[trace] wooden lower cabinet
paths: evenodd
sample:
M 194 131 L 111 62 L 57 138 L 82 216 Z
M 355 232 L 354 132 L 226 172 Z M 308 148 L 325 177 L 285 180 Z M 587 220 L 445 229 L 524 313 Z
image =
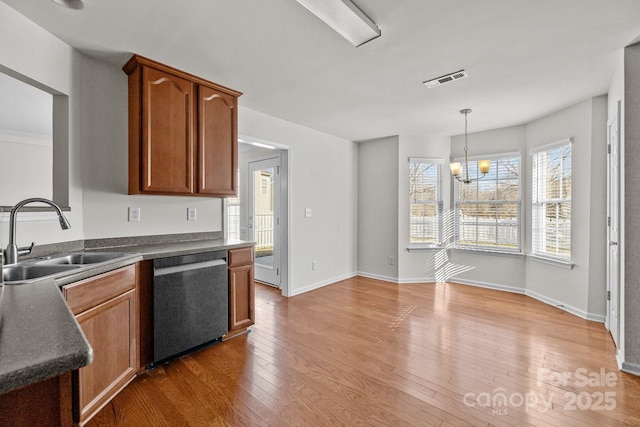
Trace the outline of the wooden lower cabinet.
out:
M 52 427 L 68 427 L 72 425 L 72 372 L 67 372 L 61 375 L 19 388 L 0 395 L 0 426 L 23 427 L 43 426 Z
M 229 331 L 230 333 L 255 324 L 255 304 L 254 263 L 254 247 L 245 248 L 234 249 L 228 250 L 229 284 Z
M 136 317 L 136 295 L 137 265 L 132 265 L 62 287 L 63 293 L 70 307 L 93 350 L 93 363 L 74 372 L 72 376 L 73 392 L 73 412 L 74 424 L 82 426 L 135 377 L 138 367 L 138 331 Z

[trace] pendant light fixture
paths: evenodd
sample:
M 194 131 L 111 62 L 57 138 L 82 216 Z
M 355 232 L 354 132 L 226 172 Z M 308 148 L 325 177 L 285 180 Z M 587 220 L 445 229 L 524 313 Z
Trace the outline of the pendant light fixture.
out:
M 467 184 L 471 183 L 473 180 L 469 176 L 468 153 L 468 144 L 467 121 L 467 115 L 473 111 L 470 109 L 463 109 L 459 112 L 465 116 L 465 135 L 464 158 L 464 165 L 465 177 L 461 177 L 462 170 L 462 166 L 461 162 L 454 162 L 450 163 L 450 169 L 453 176 L 455 178 L 460 182 Z M 484 178 L 489 171 L 490 165 L 490 160 L 478 160 L 478 167 L 483 176 L 475 179 L 478 180 Z

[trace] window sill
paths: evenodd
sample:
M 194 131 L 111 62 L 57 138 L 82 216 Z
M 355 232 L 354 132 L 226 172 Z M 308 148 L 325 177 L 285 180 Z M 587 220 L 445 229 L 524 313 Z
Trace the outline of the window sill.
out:
M 507 256 L 520 258 L 524 257 L 525 254 L 521 252 L 511 251 L 502 251 L 494 249 L 473 248 L 460 246 L 453 246 L 452 249 L 477 253 L 490 255 Z
M 573 269 L 574 265 L 570 260 L 563 260 L 532 254 L 527 254 L 527 258 L 529 258 L 538 262 L 546 264 L 555 266 L 566 269 Z
M 18 222 L 31 221 L 41 221 L 58 220 L 58 215 L 52 208 L 44 207 L 24 207 L 19 212 L 17 219 Z M 10 209 L 4 211 L 4 207 L 0 207 L 0 222 L 10 222 Z M 72 210 L 68 207 L 61 207 L 62 212 L 69 212 Z
M 444 246 L 432 245 L 426 245 L 424 246 L 411 246 L 407 247 L 407 252 L 417 252 L 435 250 L 441 250 L 446 248 Z

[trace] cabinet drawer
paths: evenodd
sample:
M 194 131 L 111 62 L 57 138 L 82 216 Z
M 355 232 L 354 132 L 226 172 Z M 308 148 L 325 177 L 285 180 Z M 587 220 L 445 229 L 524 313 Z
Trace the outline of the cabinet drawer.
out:
M 253 264 L 254 262 L 254 252 L 253 247 L 248 247 L 246 248 L 232 249 L 228 251 L 228 266 L 231 267 Z
M 89 278 L 63 287 L 63 293 L 69 307 L 74 315 L 93 307 L 127 291 L 135 288 L 136 282 L 136 265 L 126 267 L 102 274 L 96 277 Z

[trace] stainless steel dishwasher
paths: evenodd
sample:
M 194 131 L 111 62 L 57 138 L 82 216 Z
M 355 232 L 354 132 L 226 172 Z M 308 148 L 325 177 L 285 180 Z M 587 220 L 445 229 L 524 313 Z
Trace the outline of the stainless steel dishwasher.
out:
M 217 341 L 228 331 L 228 290 L 227 251 L 217 251 L 188 255 L 154 259 L 153 300 L 154 349 L 153 366 L 205 344 Z

